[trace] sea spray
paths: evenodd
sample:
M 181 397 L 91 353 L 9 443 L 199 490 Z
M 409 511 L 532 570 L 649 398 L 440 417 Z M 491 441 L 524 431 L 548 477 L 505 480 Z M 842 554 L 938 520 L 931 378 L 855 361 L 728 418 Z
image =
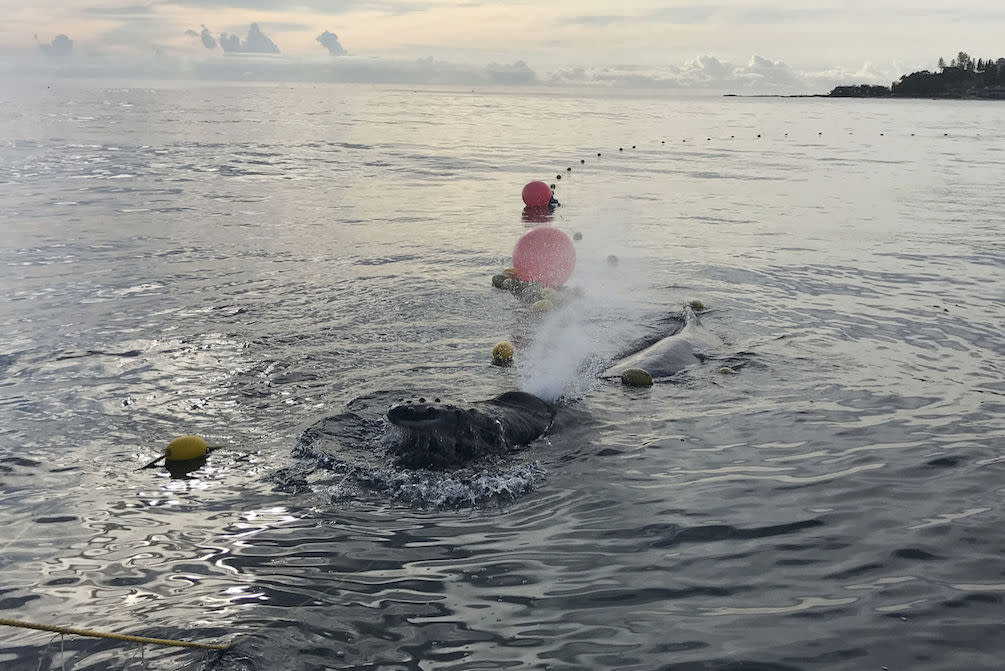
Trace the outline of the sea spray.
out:
M 581 302 L 568 304 L 548 315 L 541 323 L 529 348 L 521 358 L 519 368 L 522 389 L 552 403 L 563 396 L 576 397 L 588 391 L 592 383 L 589 363 L 592 355 L 599 349 L 598 334 L 587 328 L 581 312 L 583 306 Z
M 633 290 L 638 273 L 632 273 L 632 264 L 610 265 L 600 257 L 598 261 L 580 262 L 576 272 L 582 279 L 576 284 L 583 289 L 583 295 L 546 314 L 534 331 L 532 342 L 519 358 L 521 389 L 553 403 L 561 397 L 574 398 L 582 396 L 599 383 L 597 376 L 607 365 L 606 356 L 622 347 L 629 338 L 641 310 L 630 297 L 639 293 Z

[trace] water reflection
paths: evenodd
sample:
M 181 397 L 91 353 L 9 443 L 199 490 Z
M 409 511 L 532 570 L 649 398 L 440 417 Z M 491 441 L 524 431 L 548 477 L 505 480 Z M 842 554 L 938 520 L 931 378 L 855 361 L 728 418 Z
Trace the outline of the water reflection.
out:
M 1001 456 L 993 438 L 1002 433 L 1000 204 L 1001 140 L 992 106 L 942 100 L 939 105 L 861 104 L 835 112 L 812 100 L 647 98 L 342 87 L 276 87 L 98 91 L 61 84 L 59 103 L 36 102 L 31 114 L 5 90 L 9 140 L 0 144 L 1 264 L 18 270 L 2 277 L 0 403 L 7 454 L 0 456 L 1 604 L 33 618 L 169 637 L 238 641 L 236 651 L 206 661 L 187 651 L 146 651 L 148 668 L 617 669 L 938 669 L 964 656 L 972 668 L 998 668 L 1001 579 L 991 561 L 1001 543 Z M 528 148 L 516 143 L 528 117 L 554 142 L 557 169 L 591 156 L 563 188 L 562 216 L 583 232 L 581 274 L 572 283 L 599 295 L 602 273 L 584 262 L 614 254 L 641 279 L 573 328 L 598 358 L 654 333 L 683 302 L 697 298 L 713 308 L 707 326 L 755 362 L 729 377 L 703 365 L 642 393 L 590 379 L 575 400 L 573 419 L 526 454 L 548 468 L 520 497 L 462 506 L 355 488 L 338 472 L 313 473 L 303 487 L 276 488 L 274 474 L 301 465 L 296 436 L 353 399 L 389 390 L 447 390 L 470 401 L 520 386 L 519 369 L 490 366 L 491 344 L 508 338 L 521 355 L 546 336 L 539 316 L 488 285 L 524 228 L 552 220 L 553 212 L 513 213 L 514 175 L 528 171 Z M 134 469 L 176 436 L 194 431 L 228 446 L 182 477 Z M 44 634 L 3 631 L 3 664 L 28 669 L 62 663 Z M 124 668 L 137 653 L 104 643 L 67 638 L 67 665 L 75 669 Z M 671 117 L 677 137 L 621 159 L 613 146 L 665 135 Z M 865 141 L 897 123 L 925 130 L 916 137 Z M 681 142 L 678 137 L 732 137 L 732 142 Z M 551 175 L 556 167 L 534 159 L 533 171 Z
M 540 224 L 552 222 L 554 210 L 548 206 L 526 206 L 521 213 L 521 220 L 526 223 L 531 224 Z

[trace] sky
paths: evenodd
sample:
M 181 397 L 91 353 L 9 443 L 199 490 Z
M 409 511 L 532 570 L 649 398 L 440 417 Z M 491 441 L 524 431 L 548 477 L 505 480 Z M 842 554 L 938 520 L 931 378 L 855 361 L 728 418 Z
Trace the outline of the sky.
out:
M 822 92 L 837 84 L 889 83 L 904 74 L 923 68 L 935 69 L 939 56 L 949 60 L 962 50 L 975 58 L 1005 57 L 1005 1 L 984 0 L 950 3 L 940 0 L 729 0 L 702 2 L 691 0 L 538 0 L 79 0 L 0 0 L 6 18 L 0 25 L 0 74 L 301 81 L 360 81 L 405 83 L 553 85 L 664 88 L 706 88 L 747 92 Z

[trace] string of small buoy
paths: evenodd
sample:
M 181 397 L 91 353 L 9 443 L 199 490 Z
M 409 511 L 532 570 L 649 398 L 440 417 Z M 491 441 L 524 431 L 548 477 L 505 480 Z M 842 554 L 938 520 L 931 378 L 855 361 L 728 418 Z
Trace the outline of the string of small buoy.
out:
M 556 183 L 550 183 L 549 187 L 551 191 L 549 203 L 558 204 L 553 195 L 557 188 Z M 714 137 L 711 135 L 705 135 L 705 141 L 708 142 L 718 139 L 726 139 L 719 137 Z M 573 168 L 570 166 L 565 168 L 566 177 L 573 172 Z M 558 172 L 555 176 L 556 181 L 562 180 L 563 176 L 563 172 Z M 764 139 L 763 133 L 757 133 L 753 139 Z M 595 157 L 600 158 L 604 156 L 603 152 L 597 152 Z M 824 135 L 823 131 L 819 131 L 815 134 L 818 138 Z M 579 159 L 580 165 L 586 165 L 586 159 Z M 785 132 L 780 136 L 786 138 L 790 136 L 789 132 Z M 736 139 L 736 134 L 730 134 L 728 140 Z M 680 143 L 687 144 L 688 138 L 682 138 Z M 622 146 L 617 151 L 622 154 L 626 148 Z M 667 145 L 667 140 L 660 140 L 660 145 Z M 949 137 L 949 132 L 943 132 L 942 137 Z M 637 149 L 637 145 L 632 144 L 630 149 L 634 150 Z M 881 132 L 877 134 L 881 137 L 885 137 L 885 133 Z M 915 137 L 917 133 L 911 132 L 909 137 Z M 848 135 L 854 135 L 854 131 L 848 131 Z M 975 135 L 980 138 L 980 132 Z
M 582 233 L 574 232 L 572 240 L 563 232 L 549 226 L 537 226 L 521 236 L 514 248 L 513 265 L 492 276 L 492 286 L 508 291 L 530 305 L 531 312 L 544 313 L 574 297 L 581 295 L 580 290 L 564 291 L 564 283 L 570 275 L 575 264 L 575 251 L 571 241 L 582 239 Z M 521 195 L 525 205 L 523 220 L 545 225 L 552 220 L 555 209 L 561 205 L 556 196 L 557 184 L 536 180 L 526 184 Z M 501 341 L 492 348 L 492 364 L 499 366 L 512 366 L 515 349 L 510 341 Z M 636 386 L 652 385 L 652 378 L 646 370 L 631 368 L 620 377 L 625 384 Z M 698 312 L 705 309 L 704 303 L 693 299 L 687 306 Z M 608 265 L 617 265 L 619 259 L 613 254 L 607 257 Z M 538 251 L 550 248 L 549 254 L 536 254 L 528 249 Z M 573 174 L 573 166 L 565 167 L 565 176 Z M 719 372 L 734 373 L 733 369 L 724 366 Z M 555 174 L 555 181 L 563 180 L 563 172 Z M 617 148 L 616 154 L 624 154 L 625 146 Z M 579 159 L 580 166 L 588 165 L 586 159 Z M 705 142 L 713 142 L 713 136 L 706 135 Z M 757 133 L 753 139 L 763 139 L 763 134 Z M 604 156 L 603 151 L 596 153 L 596 159 Z M 817 131 L 817 138 L 824 136 L 823 131 Z M 789 138 L 789 132 L 784 132 L 780 137 Z M 660 140 L 660 146 L 667 145 L 667 140 Z M 736 134 L 730 134 L 729 140 L 736 139 Z M 689 138 L 682 138 L 681 143 L 686 144 Z M 544 264 L 539 268 L 533 268 L 534 264 Z M 521 264 L 521 254 L 527 261 Z M 943 137 L 948 137 L 950 133 L 943 133 Z M 637 145 L 631 145 L 631 149 L 637 149 Z

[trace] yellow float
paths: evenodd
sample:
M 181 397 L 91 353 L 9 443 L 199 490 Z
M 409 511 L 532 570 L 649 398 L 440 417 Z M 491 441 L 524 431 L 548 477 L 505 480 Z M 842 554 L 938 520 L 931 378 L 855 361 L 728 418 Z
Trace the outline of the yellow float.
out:
M 511 364 L 515 350 L 512 344 L 507 341 L 503 341 L 496 344 L 492 350 L 492 362 L 494 365 L 505 366 Z
M 165 450 L 165 457 L 167 461 L 185 461 L 200 458 L 206 455 L 208 447 L 207 443 L 203 438 L 193 435 L 185 435 L 177 438 L 171 441 Z

